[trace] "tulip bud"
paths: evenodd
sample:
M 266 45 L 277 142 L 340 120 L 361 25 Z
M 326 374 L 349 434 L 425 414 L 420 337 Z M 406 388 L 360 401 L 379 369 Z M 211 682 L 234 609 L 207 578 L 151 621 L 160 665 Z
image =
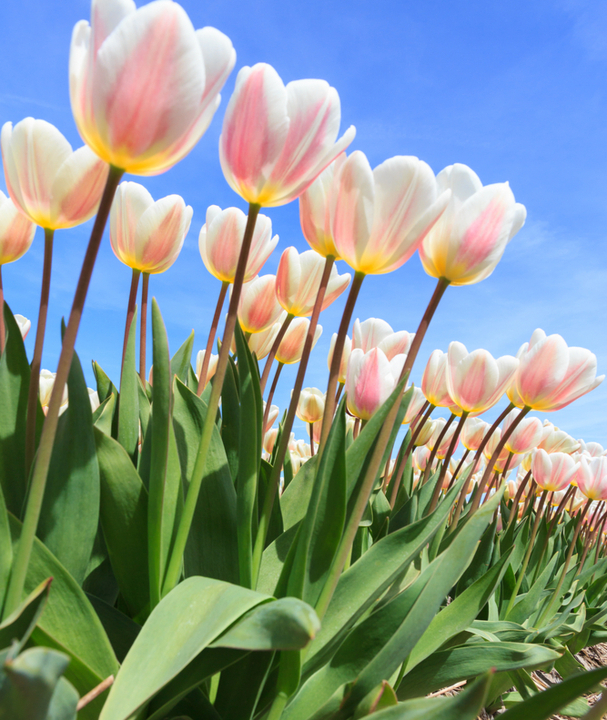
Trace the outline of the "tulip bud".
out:
M 374 348 L 365 354 L 362 349 L 358 348 L 352 350 L 348 364 L 346 379 L 347 407 L 351 414 L 363 420 L 368 420 L 388 398 L 396 387 L 406 356 L 397 354 L 390 362 L 382 350 Z
M 40 370 L 39 383 L 39 395 L 40 401 L 44 414 L 47 414 L 51 396 L 56 376 L 56 373 L 53 373 L 45 369 Z M 67 384 L 64 388 L 61 405 L 60 414 L 61 414 L 67 409 L 68 403 L 68 391 Z
M 133 182 L 123 182 L 118 186 L 110 214 L 110 241 L 116 257 L 127 266 L 145 273 L 156 274 L 166 271 L 177 259 L 190 226 L 193 210 L 177 195 L 170 195 L 155 202 L 149 192 L 142 186 Z
M 462 443 L 467 450 L 474 452 L 478 450 L 484 437 L 490 428 L 490 424 L 481 419 L 473 417 L 468 417 L 465 422 L 461 432 L 461 437 Z
M 24 341 L 27 336 L 31 327 L 31 321 L 23 316 L 19 314 L 15 314 L 14 318 L 18 325 L 23 339 Z
M 271 405 L 268 414 L 266 422 L 263 429 L 264 435 L 268 432 L 274 423 L 277 418 L 279 414 L 279 408 L 275 405 Z M 263 402 L 264 413 L 265 415 L 266 407 L 266 401 Z
M 314 423 L 322 419 L 325 405 L 325 394 L 317 388 L 303 388 L 301 392 L 297 407 L 297 417 L 306 423 Z
M 447 386 L 447 374 L 448 354 L 436 348 L 432 353 L 427 363 L 422 378 L 421 387 L 427 401 L 436 407 L 449 407 L 454 404 Z
M 431 452 L 430 448 L 424 446 L 416 447 L 412 454 L 412 463 L 415 469 L 421 472 L 425 471 L 428 462 L 430 458 Z
M 518 424 L 505 443 L 505 449 L 516 454 L 526 454 L 537 447 L 542 437 L 543 431 L 543 427 L 539 418 L 531 417 L 526 417 Z M 510 412 L 506 417 L 503 424 L 503 432 L 506 434 L 510 426 L 515 420 L 519 416 L 520 412 L 515 409 Z
M 297 362 L 301 359 L 310 322 L 307 318 L 295 318 L 289 326 L 282 340 L 276 353 L 276 360 L 281 363 L 286 364 L 292 364 Z M 314 347 L 322 333 L 322 326 L 318 324 L 316 327 L 312 347 Z
M 0 266 L 16 261 L 24 255 L 30 247 L 34 237 L 36 226 L 21 213 L 15 206 L 12 200 L 0 191 Z
M 264 434 L 263 447 L 266 452 L 270 455 L 272 454 L 275 444 L 278 433 L 278 428 L 271 428 Z
M 219 356 L 215 354 L 211 354 L 211 356 L 207 372 L 206 382 L 208 383 L 212 378 L 216 372 Z M 199 378 L 202 368 L 206 352 L 206 350 L 201 350 L 197 353 L 196 362 L 196 377 Z

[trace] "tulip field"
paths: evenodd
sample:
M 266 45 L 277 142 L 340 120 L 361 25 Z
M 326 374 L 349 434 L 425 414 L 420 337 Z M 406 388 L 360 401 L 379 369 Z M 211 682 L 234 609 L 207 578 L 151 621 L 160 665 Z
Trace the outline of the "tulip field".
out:
M 286 84 L 266 62 L 240 68 L 222 120 L 219 155 L 225 181 L 249 208 L 191 208 L 178 194 L 156 199 L 145 186 L 146 177 L 170 171 L 202 138 L 219 107 L 220 93 L 237 62 L 231 40 L 216 28 L 195 29 L 183 8 L 170 0 L 156 0 L 137 8 L 133 0 L 92 0 L 90 20 L 75 25 L 70 51 L 69 86 L 73 117 L 84 145 L 75 149 L 52 123 L 31 117 L 6 120 L 0 134 L 6 194 L 0 195 L 0 720 L 357 720 L 371 715 L 378 720 L 541 720 L 559 716 L 596 720 L 607 715 L 607 667 L 585 668 L 582 653 L 607 641 L 607 451 L 598 443 L 577 439 L 550 421 L 550 413 L 577 401 L 602 383 L 594 353 L 538 328 L 514 355 L 495 357 L 454 340 L 444 352 L 423 341 L 439 303 L 449 303 L 450 287 L 487 282 L 528 214 L 506 182 L 484 185 L 471 167 L 455 163 L 437 174 L 418 157 L 397 155 L 372 168 L 362 150 L 349 151 L 356 128 L 341 129 L 339 92 L 322 79 L 302 79 Z M 201 262 L 220 287 L 208 336 L 170 349 L 162 305 L 149 291 L 150 276 L 168 271 L 181 251 L 195 211 L 207 218 L 198 236 Z M 119 374 L 114 377 L 93 360 L 95 387 L 87 387 L 84 370 L 92 360 L 74 351 L 99 248 L 106 241 L 131 275 Z M 366 277 L 396 272 L 416 253 L 435 286 L 415 333 L 393 327 L 364 311 Z M 43 367 L 55 235 L 95 218 L 54 369 Z M 23 318 L 1 280 L 32 245 L 37 226 L 45 232 L 38 318 Z M 321 313 L 340 297 L 345 307 L 338 327 L 333 328 L 324 387 L 306 384 L 311 353 L 322 332 Z M 283 247 L 268 212 L 293 201 L 299 203 L 300 229 L 310 250 Z M 297 369 L 293 386 L 285 390 L 284 365 Z M 280 257 L 275 275 L 263 270 L 272 252 Z M 499 402 L 508 404 L 494 422 L 485 420 Z M 416 361 L 423 374 L 419 386 L 409 380 Z M 28 332 L 36 338 L 30 358 L 23 343 Z

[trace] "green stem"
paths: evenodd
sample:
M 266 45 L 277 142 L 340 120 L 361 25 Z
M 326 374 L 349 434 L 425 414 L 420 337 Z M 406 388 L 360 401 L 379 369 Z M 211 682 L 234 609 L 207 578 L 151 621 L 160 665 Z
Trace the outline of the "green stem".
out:
M 295 316 L 291 314 L 288 314 L 283 323 L 275 339 L 268 355 L 266 361 L 260 382 L 260 388 L 262 396 L 263 395 L 275 356 L 284 337 L 291 323 Z
M 223 281 L 217 302 L 207 342 L 201 370 L 199 376 L 197 391 L 198 396 L 201 395 L 206 385 L 208 369 L 214 344 L 216 333 L 228 288 L 230 283 L 226 281 Z
M 31 367 L 30 380 L 28 391 L 25 448 L 25 459 L 26 475 L 29 475 L 35 452 L 35 442 L 39 387 L 39 380 L 49 302 L 53 247 L 54 230 L 44 228 L 45 244 L 41 293 L 34 351 Z
M 181 573 L 182 561 L 204 474 L 207 458 L 228 363 L 231 344 L 237 319 L 237 312 L 247 263 L 257 218 L 261 207 L 255 204 L 250 204 L 245 231 L 240 253 L 221 346 L 216 370 L 191 480 L 185 500 L 163 586 L 163 596 L 177 585 Z
M 3 354 L 5 346 L 6 338 L 6 334 L 4 318 L 4 295 L 2 277 L 2 264 L 0 264 L 0 356 Z
M 144 388 L 146 388 L 146 349 L 147 319 L 148 292 L 149 284 L 149 273 L 144 272 L 142 279 L 142 293 L 141 306 L 140 329 L 140 365 L 139 370 L 140 378 Z
M 88 245 L 77 286 L 67 327 L 65 332 L 55 380 L 31 478 L 30 489 L 20 538 L 18 542 L 4 608 L 4 618 L 8 617 L 20 603 L 41 509 L 63 395 L 73 356 L 76 339 L 92 274 L 115 192 L 124 171 L 110 165 L 110 170 Z

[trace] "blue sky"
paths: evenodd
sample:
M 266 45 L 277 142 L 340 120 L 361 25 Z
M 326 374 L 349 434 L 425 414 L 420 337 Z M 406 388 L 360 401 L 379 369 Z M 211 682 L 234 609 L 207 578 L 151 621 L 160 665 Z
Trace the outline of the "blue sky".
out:
M 166 274 L 151 278 L 150 292 L 157 297 L 167 325 L 172 353 L 194 328 L 197 350 L 203 348 L 220 284 L 205 271 L 198 253 L 197 236 L 209 204 L 245 206 L 222 178 L 217 149 L 223 115 L 239 67 L 261 61 L 273 64 L 285 82 L 304 77 L 323 77 L 339 90 L 342 106 L 342 128 L 354 123 L 358 134 L 351 148 L 365 151 L 373 167 L 392 155 L 415 155 L 428 162 L 435 172 L 456 161 L 470 165 L 485 184 L 508 180 L 518 201 L 528 206 L 528 223 L 513 240 L 493 275 L 478 285 L 448 290 L 426 337 L 412 377 L 418 381 L 431 350 L 458 339 L 471 350 L 483 346 L 495 355 L 514 354 L 536 327 L 563 335 L 569 345 L 588 347 L 598 356 L 599 374 L 607 370 L 607 93 L 607 4 L 592 0 L 545 0 L 500 2 L 432 0 L 424 3 L 406 1 L 288 2 L 273 0 L 210 1 L 186 0 L 182 3 L 196 28 L 212 24 L 230 36 L 238 55 L 236 68 L 224 89 L 222 103 L 208 132 L 189 156 L 164 175 L 140 180 L 156 198 L 178 192 L 194 209 L 194 218 L 180 258 Z M 29 115 L 53 122 L 77 148 L 81 144 L 69 107 L 67 68 L 71 30 L 77 20 L 90 17 L 87 0 L 23 0 L 0 5 L 0 121 L 16 122 Z M 112 254 L 107 237 L 96 266 L 77 347 L 91 385 L 90 359 L 95 359 L 117 381 L 130 273 Z M 434 286 L 416 256 L 393 274 L 367 278 L 354 316 L 384 318 L 396 329 L 414 331 Z M 54 371 L 59 353 L 59 319 L 68 313 L 91 225 L 57 233 L 44 366 Z M 43 250 L 42 233 L 39 229 L 33 247 L 23 259 L 3 269 L 6 297 L 13 310 L 36 321 Z M 607 386 L 606 384 L 549 418 L 574 436 L 607 444 Z M 275 272 L 281 250 L 290 245 L 307 249 L 299 227 L 297 202 L 267 211 L 281 240 L 264 271 Z M 337 329 L 344 302 L 341 298 L 320 317 L 324 332 L 313 355 L 305 384 L 326 387 L 326 355 L 331 334 Z M 285 408 L 295 369 L 284 371 L 276 399 Z M 32 332 L 25 343 L 31 354 L 34 340 Z

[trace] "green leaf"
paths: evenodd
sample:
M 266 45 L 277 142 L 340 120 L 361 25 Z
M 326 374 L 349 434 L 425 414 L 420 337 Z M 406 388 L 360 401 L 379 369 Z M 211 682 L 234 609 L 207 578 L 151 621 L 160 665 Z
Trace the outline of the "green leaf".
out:
M 4 500 L 4 494 L 0 486 L 0 619 L 2 616 L 2 610 L 6 591 L 11 571 L 13 557 L 10 530 L 8 514 Z
M 253 720 L 258 704 L 264 705 L 260 702 L 264 687 L 271 682 L 269 678 L 275 654 L 274 652 L 258 652 L 249 654 L 222 672 L 216 699 L 215 706 L 222 720 Z
M 101 599 L 87 594 L 87 596 L 101 622 L 119 662 L 123 662 L 127 654 L 139 633 L 142 627 L 119 610 Z
M 45 720 L 76 720 L 77 716 L 77 706 L 80 698 L 74 687 L 65 678 L 61 677 L 56 685 Z
M 138 374 L 137 377 L 138 402 L 139 410 L 139 421 L 141 425 L 141 437 L 145 439 L 151 414 L 151 407 L 149 398 L 144 386 Z
M 205 464 L 205 468 L 184 558 L 186 576 L 198 575 L 238 583 L 238 555 L 236 535 L 236 493 L 229 469 L 219 430 L 214 426 Z M 174 388 L 173 422 L 183 477 L 188 485 L 191 479 L 207 408 L 203 400 L 176 378 Z
M 70 660 L 67 655 L 47 648 L 30 648 L 13 659 L 9 658 L 5 661 L 0 674 L 0 717 L 12 720 L 46 720 L 52 697 L 58 683 Z
M 191 364 L 191 358 L 194 342 L 195 333 L 193 329 L 189 336 L 179 348 L 171 360 L 171 369 L 173 374 L 175 375 L 185 384 L 187 383 L 188 375 Z
M 0 359 L 0 446 L 0 482 L 7 510 L 20 517 L 26 493 L 27 479 L 25 473 L 25 433 L 30 370 L 20 330 L 6 301 L 3 308 L 6 331 L 6 342 L 5 349 Z
M 0 648 L 10 647 L 15 639 L 19 641 L 15 654 L 20 652 L 25 645 L 34 629 L 48 599 L 50 585 L 53 578 L 49 578 L 44 581 L 17 607 L 15 611 L 0 624 Z
M 148 494 L 126 451 L 120 444 L 95 428 L 95 438 L 101 478 L 101 522 L 110 559 L 123 599 L 133 617 L 137 617 L 149 609 L 149 593 L 147 535 Z
M 98 396 L 101 404 L 113 393 L 118 397 L 118 393 L 117 389 L 109 378 L 97 362 L 93 360 L 92 365 L 96 380 Z
M 316 454 L 314 457 L 305 462 L 290 484 L 286 487 L 280 498 L 280 502 L 285 532 L 302 520 L 306 513 L 313 486 L 313 480 L 317 471 L 318 456 Z
M 42 543 L 35 538 L 24 589 L 25 593 L 30 593 L 49 577 L 53 577 L 53 589 L 44 610 L 31 637 L 35 645 L 49 647 L 68 654 L 72 658 L 64 675 L 83 696 L 109 676 L 117 672 L 118 664 L 110 643 L 96 614 L 82 590 L 68 572 Z M 105 694 L 82 709 L 80 720 L 96 720 L 100 708 L 104 701 Z M 20 521 L 9 515 L 13 545 L 19 540 L 21 529 Z
M 116 403 L 116 396 L 113 392 L 110 396 L 103 401 L 93 414 L 93 424 L 100 430 L 109 436 L 112 434 L 112 428 Z
M 434 653 L 415 668 L 403 681 L 396 692 L 400 700 L 422 696 L 461 681 L 476 677 L 481 674 L 488 668 L 494 668 L 498 671 L 509 671 L 521 668 L 532 668 L 553 662 L 560 657 L 560 653 L 543 645 L 505 642 L 483 642 L 476 644 L 456 647 Z
M 505 619 L 518 623 L 522 623 L 534 615 L 539 606 L 542 595 L 551 576 L 558 558 L 555 554 L 544 569 L 538 579 L 531 588 L 513 607 Z
M 184 669 L 195 657 L 245 613 L 268 598 L 258 593 L 230 584 L 207 578 L 196 577 L 186 579 L 167 595 L 152 612 L 125 659 L 100 716 L 100 720 L 125 720 L 147 704 L 151 698 Z
M 455 591 L 456 596 L 463 592 L 486 573 L 490 567 L 495 546 L 495 533 L 497 525 L 496 518 L 487 528 L 482 537 L 473 559 L 468 568 L 459 581 Z
M 236 478 L 238 474 L 238 457 L 240 418 L 240 404 L 237 385 L 238 371 L 232 358 L 230 358 L 227 367 L 222 390 L 222 403 L 221 407 L 222 415 L 221 436 L 225 450 L 231 477 Z
M 136 370 L 135 349 L 137 322 L 137 309 L 135 308 L 129 332 L 121 375 L 120 392 L 118 407 L 118 440 L 125 449 L 132 461 L 136 465 L 139 436 L 139 400 L 138 375 Z
M 80 585 L 84 580 L 95 539 L 99 518 L 99 469 L 95 449 L 90 398 L 78 356 L 74 353 L 67 383 L 69 398 L 68 407 L 59 419 L 37 532 L 37 535 Z

